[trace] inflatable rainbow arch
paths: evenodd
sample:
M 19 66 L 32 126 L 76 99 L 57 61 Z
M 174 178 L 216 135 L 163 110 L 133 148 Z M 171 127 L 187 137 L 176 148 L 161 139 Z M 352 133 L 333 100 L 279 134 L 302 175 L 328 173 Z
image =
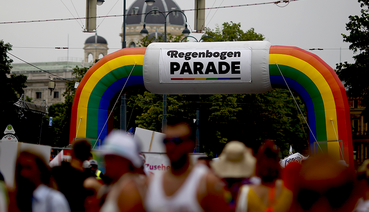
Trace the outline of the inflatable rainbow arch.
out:
M 309 52 L 296 47 L 284 46 L 271 46 L 269 52 L 269 74 L 272 87 L 288 86 L 299 94 L 304 101 L 308 111 L 308 118 L 311 149 L 314 151 L 318 148 L 335 154 L 337 158 L 345 160 L 349 165 L 353 167 L 353 151 L 350 118 L 350 111 L 345 89 L 333 69 L 317 56 Z M 70 143 L 76 138 L 87 138 L 103 140 L 112 128 L 108 121 L 109 107 L 113 97 L 127 83 L 127 87 L 133 85 L 144 85 L 143 74 L 143 64 L 146 48 L 127 48 L 112 53 L 104 57 L 89 69 L 77 88 L 72 108 L 70 131 Z M 128 75 L 133 70 L 131 75 L 127 81 Z

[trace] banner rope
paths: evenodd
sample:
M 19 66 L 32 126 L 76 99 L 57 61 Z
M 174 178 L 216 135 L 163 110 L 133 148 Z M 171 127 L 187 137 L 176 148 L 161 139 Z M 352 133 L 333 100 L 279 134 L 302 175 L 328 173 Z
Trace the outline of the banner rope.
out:
M 296 106 L 297 106 L 298 109 L 306 124 L 307 125 L 310 132 L 315 140 L 315 141 L 317 144 L 317 145 L 322 152 L 322 148 L 321 148 L 319 143 L 318 143 L 316 138 L 309 125 L 298 104 L 288 84 L 278 64 L 276 62 L 276 65 L 286 85 L 291 95 L 292 96 Z
M 98 137 L 97 138 L 93 147 L 93 149 L 95 148 L 96 144 L 100 137 L 110 117 L 113 112 L 116 105 L 119 99 L 122 94 L 125 87 L 136 65 L 136 63 L 135 63 L 130 72 L 125 82 L 125 83 L 122 88 L 115 102 L 111 111 L 108 116 L 108 117 L 105 122 L 100 132 Z

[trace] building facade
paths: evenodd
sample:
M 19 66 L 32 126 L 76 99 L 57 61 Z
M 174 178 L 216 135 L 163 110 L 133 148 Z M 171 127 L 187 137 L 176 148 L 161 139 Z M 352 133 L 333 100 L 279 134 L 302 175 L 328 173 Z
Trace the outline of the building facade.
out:
M 62 96 L 66 89 L 66 80 L 75 81 L 75 80 L 72 74 L 73 68 L 77 67 L 81 68 L 90 66 L 98 59 L 100 59 L 108 54 L 108 43 L 104 38 L 96 34 L 86 39 L 84 46 L 84 60 L 79 62 L 66 61 L 50 62 L 42 62 L 32 63 L 34 66 L 24 63 L 16 63 L 12 64 L 13 67 L 10 73 L 21 74 L 27 76 L 26 88 L 24 90 L 25 97 L 32 98 L 32 102 L 38 105 L 46 104 L 46 107 L 56 103 L 63 103 L 66 99 Z
M 24 63 L 17 63 L 13 64 L 12 73 L 21 74 L 27 76 L 26 88 L 24 89 L 24 93 L 25 97 L 32 98 L 32 102 L 39 105 L 46 103 L 47 106 L 57 103 L 61 103 L 65 101 L 63 94 L 66 89 L 66 80 L 74 80 L 72 74 L 74 66 L 83 67 L 85 65 L 81 62 L 62 61 L 58 62 L 47 62 L 33 63 L 34 66 L 41 68 L 39 69 Z M 49 89 L 49 85 L 50 81 L 55 83 L 55 87 L 53 90 Z M 39 70 L 41 69 L 47 71 L 47 72 Z
M 364 120 L 364 115 L 363 117 L 362 113 L 365 108 L 361 103 L 361 99 L 360 98 L 356 98 L 348 97 L 350 109 L 350 114 L 352 130 L 353 144 L 354 155 L 355 165 L 356 167 L 362 164 L 363 161 L 369 158 L 369 152 L 368 154 L 369 145 L 369 141 L 368 122 Z

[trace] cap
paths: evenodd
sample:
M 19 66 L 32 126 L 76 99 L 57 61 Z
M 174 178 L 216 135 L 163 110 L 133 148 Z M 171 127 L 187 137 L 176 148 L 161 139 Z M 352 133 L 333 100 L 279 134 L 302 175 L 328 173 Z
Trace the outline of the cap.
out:
M 120 156 L 127 159 L 132 162 L 133 165 L 138 168 L 142 166 L 142 160 L 139 155 L 139 148 L 138 143 L 134 140 L 132 136 L 126 134 L 126 132 L 118 130 L 113 130 L 105 139 L 102 146 L 102 153 L 105 155 L 115 155 Z
M 89 163 L 90 161 L 90 165 L 98 165 L 97 161 L 95 160 L 90 160 Z
M 83 168 L 88 169 L 86 168 L 91 168 L 91 165 L 89 161 L 85 160 L 83 163 Z

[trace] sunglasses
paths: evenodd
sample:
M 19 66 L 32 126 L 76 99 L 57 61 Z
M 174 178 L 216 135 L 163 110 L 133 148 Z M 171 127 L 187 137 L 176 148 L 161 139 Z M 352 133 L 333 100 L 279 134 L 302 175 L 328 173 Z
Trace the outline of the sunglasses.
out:
M 163 141 L 164 144 L 171 143 L 173 143 L 177 145 L 183 142 L 184 140 L 180 138 L 165 138 Z

